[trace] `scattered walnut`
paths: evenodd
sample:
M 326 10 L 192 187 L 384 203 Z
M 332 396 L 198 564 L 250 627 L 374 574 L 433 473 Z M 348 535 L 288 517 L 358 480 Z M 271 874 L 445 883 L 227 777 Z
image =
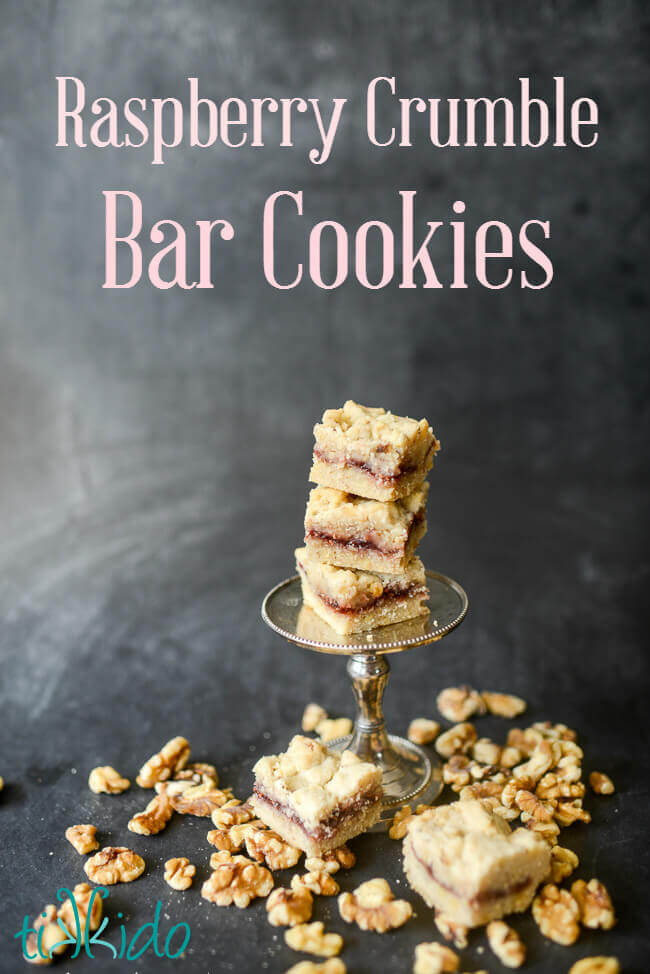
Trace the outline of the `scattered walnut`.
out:
M 128 823 L 128 829 L 136 834 L 148 836 L 156 835 L 166 827 L 173 813 L 173 807 L 170 797 L 165 794 L 157 794 L 148 804 L 144 811 L 134 815 Z
M 265 863 L 272 870 L 278 870 L 290 868 L 296 865 L 303 852 L 285 842 L 277 832 L 267 829 L 260 829 L 252 827 L 246 831 L 244 840 L 247 852 L 254 860 Z
M 324 870 L 330 873 L 338 872 L 340 868 L 349 869 L 353 867 L 356 862 L 356 857 L 346 844 L 335 849 L 325 853 L 319 858 L 311 857 L 306 859 L 305 864 L 306 869 L 311 872 Z
M 388 832 L 389 838 L 396 840 L 400 840 L 404 838 L 406 834 L 408 825 L 413 817 L 413 812 L 410 805 L 405 805 L 396 812 Z
M 253 829 L 263 829 L 267 827 L 259 820 L 253 819 L 249 822 L 244 822 L 238 825 L 233 826 L 228 830 L 220 829 L 212 830 L 207 833 L 208 842 L 216 847 L 220 850 L 230 852 L 239 851 L 244 844 L 247 832 Z
M 615 791 L 615 787 L 613 781 L 607 774 L 596 771 L 593 771 L 589 776 L 589 783 L 592 789 L 596 794 L 603 795 L 607 795 L 611 794 Z
M 231 799 L 221 807 L 213 811 L 211 815 L 212 821 L 217 829 L 228 829 L 235 825 L 251 821 L 255 817 L 252 810 L 246 803 L 242 804 L 236 799 Z
M 560 826 L 555 822 L 539 822 L 533 818 L 526 822 L 526 827 L 530 830 L 535 832 L 551 846 L 557 845 L 557 838 L 560 832 Z
M 581 765 L 571 756 L 560 758 L 554 770 L 558 780 L 563 782 L 574 783 L 580 782 L 582 774 Z
M 79 930 L 77 926 L 74 907 L 68 897 L 59 909 L 58 914 L 71 936 L 83 937 L 90 907 L 90 917 L 88 923 L 88 930 L 93 931 L 98 929 L 102 918 L 103 908 L 102 898 L 98 890 L 87 883 L 80 883 L 75 886 L 72 892 L 79 920 Z
M 551 871 L 550 875 L 553 883 L 558 884 L 573 873 L 579 864 L 579 860 L 577 855 L 572 850 L 556 845 L 551 849 Z
M 164 878 L 168 885 L 174 889 L 180 891 L 188 889 L 191 885 L 196 872 L 196 867 L 185 857 L 178 857 L 167 860 L 164 867 Z
M 112 885 L 118 883 L 127 883 L 136 880 L 143 872 L 145 868 L 145 862 L 138 854 L 126 847 L 109 847 L 104 848 L 87 860 L 84 866 L 84 870 L 91 881 L 103 885 Z
M 437 912 L 434 919 L 435 925 L 445 940 L 452 942 L 459 949 L 464 949 L 467 945 L 467 938 L 468 928 L 442 913 Z
M 310 702 L 305 708 L 302 718 L 301 727 L 304 732 L 314 732 L 320 722 L 327 719 L 328 715 L 324 708 L 314 702 Z
M 443 972 L 457 972 L 459 965 L 459 959 L 455 952 L 445 946 L 435 942 L 425 942 L 417 945 L 415 949 L 415 960 L 412 974 L 443 974 Z
M 179 736 L 168 741 L 160 751 L 150 757 L 142 767 L 136 779 L 137 784 L 143 788 L 153 788 L 157 782 L 166 781 L 174 774 L 182 770 L 188 762 L 190 754 L 190 746 L 185 738 Z
M 517 806 L 506 807 L 498 803 L 493 799 L 489 799 L 493 805 L 492 811 L 500 817 L 509 822 L 515 821 L 520 816 L 520 811 Z
M 435 744 L 435 748 L 442 757 L 449 758 L 458 753 L 467 753 L 477 738 L 476 730 L 471 723 L 459 723 L 450 728 L 438 737 Z
M 26 951 L 24 955 L 25 960 L 37 965 L 45 965 L 50 964 L 56 955 L 60 955 L 65 951 L 67 944 L 61 941 L 66 941 L 66 937 L 57 923 L 57 910 L 53 904 L 47 904 L 34 922 L 32 927 L 35 932 L 26 936 L 25 945 Z M 40 951 L 39 948 L 39 935 L 40 937 Z
M 480 694 L 475 690 L 467 686 L 447 688 L 439 693 L 436 701 L 439 712 L 447 719 L 456 723 L 464 721 L 469 717 L 475 714 L 484 714 L 486 710 L 485 704 Z
M 488 737 L 481 737 L 472 745 L 471 752 L 474 760 L 482 763 L 486 765 L 496 765 L 500 764 L 502 748 Z
M 407 733 L 408 739 L 414 743 L 420 745 L 425 745 L 431 743 L 436 737 L 440 730 L 440 724 L 436 721 L 424 718 L 416 718 L 410 722 Z
M 348 736 L 352 730 L 352 721 L 348 718 L 344 718 L 333 719 L 325 718 L 319 722 L 316 728 L 316 732 L 323 743 L 328 743 L 338 738 Z
M 285 941 L 290 948 L 323 957 L 331 957 L 340 953 L 343 945 L 343 939 L 338 933 L 324 933 L 324 926 L 321 921 L 308 924 L 301 924 L 289 929 L 285 933 Z
M 519 779 L 525 778 L 531 779 L 536 782 L 552 767 L 557 763 L 558 757 L 558 751 L 557 742 L 542 740 L 535 748 L 528 761 L 515 767 L 513 771 L 514 776 Z
M 548 720 L 541 722 L 535 722 L 530 729 L 548 739 L 566 741 L 575 741 L 577 738 L 577 733 L 562 723 L 558 723 L 554 724 Z
M 301 961 L 291 967 L 285 974 L 346 974 L 346 966 L 340 959 L 336 958 L 330 958 L 321 963 L 309 961 Z
M 461 754 L 455 754 L 444 764 L 442 769 L 443 781 L 451 786 L 454 791 L 458 790 L 469 783 L 471 779 L 469 768 L 470 762 L 466 756 Z
M 241 855 L 232 856 L 225 850 L 211 856 L 210 864 L 214 870 L 210 878 L 203 883 L 201 890 L 201 896 L 219 906 L 227 906 L 233 904 L 239 908 L 246 908 L 255 897 L 265 898 L 271 892 L 274 882 L 271 873 L 264 867 Z
M 511 779 L 503 787 L 500 797 L 501 803 L 506 807 L 512 807 L 515 803 L 517 793 L 521 790 L 521 783 L 515 779 Z
M 461 789 L 459 796 L 461 801 L 489 798 L 493 798 L 500 799 L 504 786 L 500 782 L 484 781 L 469 785 Z
M 536 747 L 543 739 L 542 734 L 531 728 L 527 728 L 523 730 L 519 728 L 512 728 L 508 731 L 507 740 L 507 746 L 516 747 L 524 756 L 530 756 Z
M 567 890 L 559 889 L 555 884 L 548 884 L 543 887 L 533 901 L 532 908 L 533 916 L 542 934 L 557 943 L 567 946 L 573 944 L 578 938 L 580 931 L 579 921 L 580 911 L 578 904 L 572 895 Z
M 292 889 L 306 888 L 316 895 L 329 896 L 337 895 L 340 891 L 340 887 L 327 870 L 308 871 L 303 875 L 294 875 L 291 882 Z
M 583 958 L 572 965 L 568 974 L 620 974 L 620 965 L 618 959 L 614 957 L 602 956 L 592 956 Z
M 544 803 L 532 792 L 525 790 L 517 790 L 515 797 L 515 803 L 522 812 L 540 822 L 550 822 L 553 820 L 554 806 L 548 802 Z
M 188 814 L 201 817 L 210 816 L 215 810 L 220 808 L 233 798 L 230 789 L 220 790 L 209 782 L 190 786 L 177 794 L 171 793 L 170 798 L 173 809 L 181 814 Z
M 581 821 L 588 824 L 591 820 L 591 814 L 581 807 L 581 799 L 576 799 L 572 802 L 559 802 L 553 816 L 561 827 L 567 827 L 573 824 L 577 821 Z
M 65 836 L 79 854 L 86 854 L 99 848 L 99 844 L 96 839 L 96 827 L 91 824 L 82 824 L 69 827 L 66 829 Z
M 487 710 L 492 714 L 506 718 L 513 718 L 519 715 L 525 711 L 527 706 L 525 700 L 514 695 L 494 692 L 483 691 L 481 695 Z
M 605 886 L 593 877 L 588 883 L 583 880 L 576 880 L 571 887 L 571 894 L 577 902 L 580 912 L 581 923 L 588 928 L 601 928 L 607 930 L 611 929 L 616 923 L 616 918 L 610 896 Z
M 489 923 L 486 928 L 487 937 L 491 948 L 503 965 L 510 968 L 518 968 L 524 963 L 526 956 L 526 948 L 516 931 L 503 921 L 496 920 Z
M 522 753 L 517 747 L 507 746 L 502 749 L 500 757 L 500 763 L 502 767 L 510 769 L 519 764 L 522 758 Z
M 89 775 L 88 783 L 90 790 L 96 793 L 117 794 L 127 790 L 130 786 L 130 781 L 122 776 L 111 766 L 102 766 L 92 769 Z
M 211 784 L 216 788 L 219 778 L 218 773 L 214 765 L 204 762 L 193 762 L 188 764 L 181 770 L 176 772 L 174 780 L 187 780 L 194 784 Z
M 313 898 L 311 893 L 306 887 L 288 889 L 284 888 L 275 888 L 266 900 L 266 907 L 269 923 L 274 926 L 286 926 L 291 927 L 308 922 L 311 918 L 313 909 Z
M 581 782 L 568 782 L 559 778 L 554 772 L 548 772 L 540 779 L 535 788 L 535 792 L 540 799 L 545 800 L 554 800 L 562 798 L 583 798 L 585 791 L 585 785 Z
M 338 901 L 340 915 L 348 923 L 356 922 L 360 929 L 371 930 L 382 933 L 403 925 L 413 913 L 411 904 L 404 900 L 395 900 L 389 885 L 384 879 L 376 878 L 361 884 L 353 893 L 347 892 L 340 895 Z

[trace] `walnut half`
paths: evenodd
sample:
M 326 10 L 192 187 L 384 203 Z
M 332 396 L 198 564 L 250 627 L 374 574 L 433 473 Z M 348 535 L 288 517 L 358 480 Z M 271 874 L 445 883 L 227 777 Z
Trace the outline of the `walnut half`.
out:
M 594 929 L 599 928 L 609 930 L 615 925 L 616 919 L 611 899 L 605 886 L 593 877 L 588 883 L 583 880 L 576 880 L 571 887 L 571 894 L 576 901 L 580 910 L 580 921 L 586 927 Z
M 164 873 L 164 879 L 170 887 L 178 891 L 182 891 L 188 889 L 191 885 L 196 872 L 196 867 L 185 857 L 178 857 L 169 859 L 165 862 Z
M 138 854 L 126 847 L 105 847 L 85 862 L 84 870 L 91 881 L 102 885 L 113 885 L 119 883 L 127 883 L 136 880 L 143 872 L 145 868 L 145 862 Z
M 293 927 L 299 924 L 303 924 L 311 919 L 313 907 L 313 897 L 311 893 L 305 886 L 290 889 L 282 888 L 277 888 L 273 890 L 266 900 L 266 907 L 269 923 L 274 926 L 284 926 Z
M 524 963 L 526 956 L 526 947 L 515 930 L 503 921 L 496 920 L 487 924 L 486 930 L 488 941 L 492 950 L 504 966 L 511 968 L 518 968 Z
M 567 890 L 559 889 L 555 884 L 548 884 L 543 887 L 533 901 L 532 908 L 533 916 L 542 934 L 557 943 L 568 946 L 574 943 L 578 938 L 580 931 L 579 921 L 580 917 L 580 910 L 578 904 L 572 895 Z
M 286 974 L 346 974 L 347 969 L 344 963 L 338 957 L 328 959 L 321 963 L 306 960 L 299 962 L 286 971 Z
M 349 923 L 355 922 L 360 929 L 382 933 L 401 926 L 411 917 L 413 911 L 410 903 L 404 900 L 396 900 L 386 880 L 379 878 L 362 883 L 353 893 L 347 892 L 340 895 L 338 899 L 339 912 L 343 920 Z
M 459 965 L 459 959 L 457 954 L 449 948 L 436 942 L 425 942 L 417 945 L 415 949 L 415 960 L 412 974 L 443 974 L 443 972 L 457 972 Z
M 96 826 L 89 824 L 82 824 L 72 826 L 66 829 L 65 836 L 79 854 L 86 854 L 99 848 L 99 844 L 96 838 Z
M 272 875 L 266 868 L 241 855 L 232 856 L 227 850 L 213 854 L 210 863 L 214 870 L 211 876 L 203 884 L 200 896 L 219 906 L 228 906 L 233 904 L 239 908 L 246 908 L 255 897 L 264 898 L 271 892 L 274 882 Z
M 137 813 L 128 823 L 128 829 L 136 834 L 148 836 L 156 835 L 166 827 L 173 813 L 173 808 L 169 797 L 166 793 L 156 794 L 148 804 L 143 812 Z
M 324 925 L 321 921 L 308 924 L 300 924 L 287 930 L 285 934 L 285 943 L 294 950 L 306 952 L 317 956 L 332 957 L 340 953 L 343 945 L 343 939 L 338 933 L 324 933 Z
M 84 933 L 89 909 L 90 907 L 90 917 L 88 921 L 88 930 L 93 931 L 98 929 L 102 918 L 103 908 L 102 898 L 98 890 L 86 883 L 76 884 L 72 891 L 78 917 L 81 937 Z M 68 897 L 59 909 L 58 914 L 67 929 L 73 937 L 78 935 L 76 924 L 75 913 L 72 903 Z
M 51 963 L 55 956 L 63 953 L 66 949 L 66 938 L 57 922 L 57 910 L 53 904 L 47 904 L 33 923 L 34 933 L 28 935 L 25 942 L 26 953 L 23 955 L 25 960 L 36 965 L 46 965 Z M 39 948 L 39 936 L 40 938 L 40 951 Z
M 112 766 L 100 766 L 91 770 L 89 776 L 88 783 L 90 790 L 97 794 L 117 794 L 127 790 L 130 786 L 130 781 L 122 776 Z
M 182 770 L 188 762 L 190 754 L 190 746 L 184 737 L 178 736 L 167 742 L 160 751 L 150 757 L 141 768 L 136 780 L 137 784 L 143 788 L 153 788 L 157 782 L 166 781 L 175 773 Z

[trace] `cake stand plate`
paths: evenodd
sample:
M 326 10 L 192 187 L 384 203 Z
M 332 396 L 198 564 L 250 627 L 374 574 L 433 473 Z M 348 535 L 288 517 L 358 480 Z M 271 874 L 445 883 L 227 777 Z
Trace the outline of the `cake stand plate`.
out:
M 262 617 L 269 627 L 288 641 L 315 651 L 349 657 L 347 667 L 357 704 L 357 714 L 353 734 L 329 743 L 332 750 L 350 749 L 364 760 L 372 762 L 381 768 L 384 794 L 383 813 L 376 830 L 386 829 L 398 808 L 405 804 L 431 803 L 442 789 L 440 762 L 433 754 L 406 739 L 387 733 L 382 710 L 382 700 L 390 668 L 387 655 L 434 643 L 446 635 L 462 622 L 468 610 L 468 596 L 457 582 L 437 572 L 427 571 L 429 592 L 429 615 L 404 622 L 346 636 L 338 634 L 303 603 L 299 576 L 294 576 L 279 583 L 265 597 L 262 607 Z

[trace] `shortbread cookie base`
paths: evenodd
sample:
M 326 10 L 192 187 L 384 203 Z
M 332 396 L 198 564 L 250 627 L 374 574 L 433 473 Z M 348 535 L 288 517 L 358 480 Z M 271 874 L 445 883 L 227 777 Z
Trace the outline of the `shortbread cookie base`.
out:
M 362 570 L 398 574 L 403 573 L 419 543 L 427 532 L 427 520 L 423 518 L 415 522 L 410 532 L 405 547 L 394 552 L 383 552 L 377 549 L 355 546 L 353 539 L 350 543 L 338 542 L 332 538 L 327 540 L 307 534 L 305 538 L 305 544 L 310 555 L 335 566 L 355 568 Z
M 302 586 L 303 602 L 307 605 L 334 630 L 342 635 L 371 630 L 383 626 L 397 623 L 428 614 L 429 610 L 422 602 L 428 598 L 428 590 L 419 586 L 414 590 L 414 594 L 401 597 L 391 597 L 370 608 L 349 612 L 340 611 L 326 604 L 312 588 L 302 572 L 300 572 Z
M 379 476 L 359 466 L 331 462 L 314 454 L 313 461 L 309 477 L 310 481 L 319 485 L 334 488 L 368 498 L 385 502 L 399 499 L 408 495 L 421 485 L 433 465 L 434 447 L 432 446 L 424 461 L 415 470 L 390 479 Z
M 456 922 L 469 927 L 479 926 L 512 913 L 523 912 L 530 906 L 539 882 L 538 877 L 532 876 L 523 885 L 515 884 L 513 890 L 500 895 L 498 890 L 483 892 L 475 897 L 465 898 L 437 882 L 425 864 L 416 856 L 409 835 L 404 841 L 404 869 L 409 883 L 414 890 L 421 895 L 429 907 L 433 908 Z
M 364 809 L 360 814 L 347 819 L 328 837 L 317 838 L 311 835 L 294 820 L 289 818 L 280 811 L 258 796 L 253 794 L 249 802 L 259 819 L 276 832 L 289 844 L 304 851 L 308 857 L 319 857 L 323 854 L 339 847 L 356 836 L 370 829 L 380 818 L 382 804 L 380 800 Z

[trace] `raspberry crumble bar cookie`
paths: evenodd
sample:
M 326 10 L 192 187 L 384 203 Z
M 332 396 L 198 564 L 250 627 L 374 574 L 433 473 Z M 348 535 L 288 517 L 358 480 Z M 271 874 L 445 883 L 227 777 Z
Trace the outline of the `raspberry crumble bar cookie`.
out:
M 402 573 L 427 529 L 425 509 L 429 485 L 425 481 L 409 495 L 399 500 L 385 503 L 326 487 L 318 487 L 311 490 L 305 517 L 305 544 L 310 555 L 333 565 L 379 572 Z
M 254 767 L 255 781 L 253 794 L 249 802 L 257 816 L 291 845 L 301 849 L 310 857 L 319 857 L 372 827 L 379 819 L 382 803 L 381 770 L 371 763 L 362 761 L 350 751 L 335 753 L 316 740 L 297 735 L 291 741 L 286 752 L 261 758 Z
M 544 840 L 526 828 L 520 828 L 512 832 L 507 822 L 493 813 L 488 802 L 468 800 L 426 811 L 410 823 L 404 843 L 404 865 L 409 884 L 423 897 L 427 904 L 458 923 L 473 927 L 528 908 L 538 885 L 548 874 L 550 866 L 550 848 Z
M 413 557 L 405 571 L 400 574 L 366 572 L 322 563 L 310 555 L 307 547 L 295 550 L 296 563 L 302 584 L 303 602 L 310 607 L 332 628 L 339 634 L 349 634 L 403 621 L 427 614 L 429 610 L 423 603 L 429 596 L 423 564 L 418 557 Z
M 318 485 L 330 487 L 380 501 L 389 501 L 408 496 L 421 484 L 433 464 L 433 458 L 440 445 L 427 421 L 395 416 L 382 408 L 368 408 L 348 400 L 342 408 L 325 410 L 321 423 L 314 426 L 315 444 L 310 479 Z

